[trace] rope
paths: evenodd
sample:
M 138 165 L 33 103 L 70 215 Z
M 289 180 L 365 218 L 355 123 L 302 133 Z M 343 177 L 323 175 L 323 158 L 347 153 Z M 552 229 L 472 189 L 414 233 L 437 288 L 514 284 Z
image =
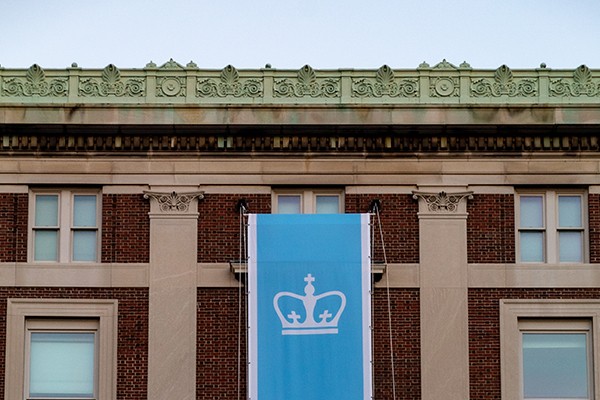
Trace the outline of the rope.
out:
M 241 392 L 241 349 L 242 331 L 241 333 L 242 325 L 242 281 L 240 278 L 238 281 L 238 346 L 237 369 L 237 399 L 240 400 Z M 244 208 L 240 207 L 239 212 L 239 255 L 238 259 L 240 263 L 242 262 L 243 236 L 244 225 L 243 216 L 243 209 Z
M 391 303 L 390 296 L 389 274 L 386 270 L 385 277 L 386 275 L 386 293 L 387 301 L 388 323 L 389 338 L 390 354 L 391 366 L 392 384 L 392 388 L 393 400 L 396 400 L 396 390 L 394 352 L 394 346 L 392 330 Z M 383 255 L 386 268 L 388 263 L 382 227 L 380 218 L 379 207 L 375 203 L 374 209 L 377 220 L 382 248 Z

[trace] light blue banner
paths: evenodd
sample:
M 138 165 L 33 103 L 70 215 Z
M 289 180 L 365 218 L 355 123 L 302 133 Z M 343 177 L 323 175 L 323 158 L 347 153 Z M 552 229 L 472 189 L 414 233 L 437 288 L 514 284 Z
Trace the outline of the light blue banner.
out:
M 368 215 L 355 214 L 299 215 L 260 214 L 249 216 L 249 396 L 253 400 L 371 400 L 371 394 L 370 273 Z

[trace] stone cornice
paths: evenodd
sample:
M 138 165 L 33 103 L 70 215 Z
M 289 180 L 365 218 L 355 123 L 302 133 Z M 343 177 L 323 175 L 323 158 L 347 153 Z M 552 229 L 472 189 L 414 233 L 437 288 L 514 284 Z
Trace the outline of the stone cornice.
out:
M 600 72 L 583 65 L 571 70 L 553 70 L 542 66 L 538 69 L 512 70 L 505 64 L 494 70 L 475 70 L 466 63 L 456 66 L 444 60 L 433 67 L 423 62 L 416 70 L 396 70 L 386 65 L 374 70 L 316 70 L 306 65 L 297 70 L 280 70 L 274 69 L 238 70 L 230 64 L 221 70 L 201 70 L 193 62 L 183 66 L 173 61 L 158 67 L 152 62 L 142 69 L 120 69 L 112 63 L 103 69 L 82 69 L 76 66 L 63 70 L 46 70 L 35 64 L 27 69 L 0 69 L 0 104 L 30 103 L 35 104 L 102 104 L 123 105 L 130 104 L 203 105 L 236 104 L 255 105 L 294 104 L 300 105 L 323 104 L 341 105 L 394 104 L 400 105 L 479 104 L 511 105 L 562 104 L 597 104 L 600 97 Z

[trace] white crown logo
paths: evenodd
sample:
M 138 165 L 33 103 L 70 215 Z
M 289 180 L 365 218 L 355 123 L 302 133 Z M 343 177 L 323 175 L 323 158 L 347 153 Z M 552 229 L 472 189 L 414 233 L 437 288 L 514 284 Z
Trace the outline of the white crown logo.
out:
M 338 321 L 345 308 L 346 302 L 346 297 L 341 291 L 331 291 L 318 295 L 314 295 L 315 289 L 312 283 L 316 280 L 310 273 L 303 279 L 307 283 L 304 289 L 305 296 L 289 292 L 280 292 L 275 295 L 273 299 L 273 305 L 282 325 L 282 335 L 302 335 L 325 334 L 338 334 Z M 314 312 L 317 303 L 321 298 L 338 297 L 341 301 L 339 308 L 334 316 L 326 308 L 318 317 L 321 321 L 315 321 Z M 305 313 L 304 318 L 293 309 L 285 318 L 279 306 L 279 299 L 287 297 L 299 300 L 303 303 Z M 302 322 L 299 321 L 303 318 Z

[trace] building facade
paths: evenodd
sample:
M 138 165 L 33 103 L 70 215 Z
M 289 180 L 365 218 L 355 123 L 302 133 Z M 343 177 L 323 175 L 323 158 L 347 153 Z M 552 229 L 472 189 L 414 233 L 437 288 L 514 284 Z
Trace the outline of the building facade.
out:
M 235 70 L 201 70 L 192 62 L 184 66 L 171 60 L 163 65 L 121 70 L 112 64 L 103 69 L 45 70 L 36 64 L 28 69 L 0 69 L 0 398 L 10 400 L 36 398 L 154 399 L 246 399 L 245 213 L 373 213 L 373 382 L 375 399 L 445 399 L 600 398 L 600 72 L 583 65 L 572 70 L 535 69 L 514 71 L 504 65 L 495 70 L 477 70 L 466 64 L 421 64 L 416 70 L 314 70 L 308 65 L 298 70 Z M 58 362 L 59 354 L 73 357 Z

